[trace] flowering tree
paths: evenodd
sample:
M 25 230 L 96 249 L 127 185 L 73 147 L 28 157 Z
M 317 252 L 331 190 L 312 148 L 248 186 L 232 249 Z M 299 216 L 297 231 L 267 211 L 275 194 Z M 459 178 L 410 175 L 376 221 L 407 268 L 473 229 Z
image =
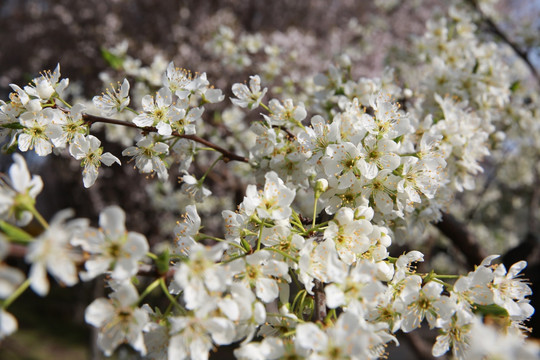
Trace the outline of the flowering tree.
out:
M 538 346 L 526 340 L 525 322 L 535 312 L 528 299 L 532 290 L 519 274 L 528 264 L 521 260 L 507 268 L 477 245 L 469 247 L 467 260 L 477 265 L 462 275 L 416 270 L 425 257 L 419 250 L 433 224 L 443 220 L 461 194 L 474 191 L 485 167 L 513 167 L 516 162 L 505 155 L 509 151 L 533 151 L 521 144 L 524 137 L 532 144 L 538 144 L 534 91 L 536 70 L 508 39 L 497 42 L 478 37 L 476 23 L 489 20 L 486 7 L 471 1 L 475 14 L 464 4 L 450 7 L 446 16 L 428 22 L 425 33 L 415 40 L 415 59 L 385 70 L 380 78 L 353 77 L 351 55 L 342 55 L 323 72 L 309 77 L 294 77 L 277 45 L 265 42 L 261 34 L 235 34 L 231 28 L 221 27 L 206 44 L 227 67 L 241 69 L 256 63 L 259 73 L 232 85 L 230 98 L 212 85 L 206 73 L 192 73 L 158 57 L 149 68 L 127 54 L 126 43 L 104 51 L 104 56 L 123 78 L 89 102 L 69 94 L 69 80 L 61 78 L 60 67 L 43 73 L 26 86 L 11 85 L 9 100 L 0 102 L 0 121 L 7 152 L 35 151 L 38 156 L 69 155 L 81 163 L 83 187 L 90 188 L 98 181 L 103 166 L 121 166 L 120 154 L 107 153 L 93 129 L 101 124 L 107 139 L 124 145 L 121 155 L 160 186 L 172 197 L 181 192 L 190 202 L 182 207 L 183 216 L 160 243 L 150 245 L 145 235 L 125 229 L 127 213 L 119 206 L 106 206 L 99 215 L 99 228 L 65 209 L 48 221 L 35 209 L 36 198 L 47 184 L 29 172 L 23 157 L 17 153 L 0 187 L 0 260 L 17 251 L 30 266 L 27 274 L 2 262 L 0 269 L 0 339 L 17 331 L 17 321 L 8 308 L 28 288 L 43 297 L 49 293 L 51 279 L 67 287 L 102 276 L 110 291 L 87 306 L 84 320 L 99 330 L 98 347 L 109 356 L 124 342 L 148 359 L 206 359 L 215 347 L 236 343 L 235 356 L 240 359 L 308 358 L 313 359 L 367 359 L 384 357 L 388 343 L 398 343 L 397 334 L 413 332 L 423 324 L 440 331 L 431 349 L 434 357 L 450 352 L 457 359 L 512 358 L 540 358 Z M 198 214 L 214 196 L 207 182 L 222 164 L 249 182 L 238 204 L 225 194 L 223 204 L 231 205 L 216 216 L 202 217 Z M 158 293 L 167 300 L 167 306 L 149 306 L 149 297 Z M 170 173 L 182 174 L 180 190 L 170 188 Z M 24 228 L 34 219 L 42 228 L 36 237 Z M 394 254 L 390 245 L 409 243 L 412 250 Z M 396 4 L 381 1 L 379 6 L 393 8 Z M 213 121 L 203 116 L 210 111 L 215 113 Z M 450 236 L 453 230 L 437 225 Z M 243 121 L 247 112 L 253 121 Z

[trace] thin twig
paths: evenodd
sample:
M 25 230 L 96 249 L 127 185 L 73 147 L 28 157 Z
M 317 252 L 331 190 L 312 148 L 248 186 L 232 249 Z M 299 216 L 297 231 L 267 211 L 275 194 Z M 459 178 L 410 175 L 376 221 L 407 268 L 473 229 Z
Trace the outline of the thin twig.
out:
M 180 134 L 176 131 L 172 131 L 173 136 L 191 140 L 197 142 L 215 150 L 223 154 L 223 159 L 225 162 L 232 161 L 237 161 L 244 162 L 248 163 L 249 161 L 246 157 L 235 154 L 205 139 L 199 137 L 195 135 L 190 135 Z M 84 113 L 86 114 L 82 114 L 82 119 L 89 124 L 98 123 L 104 123 L 117 125 L 129 127 L 137 129 L 147 133 L 152 132 L 158 132 L 157 128 L 152 126 L 150 127 L 140 127 L 132 123 L 125 121 L 113 119 L 97 116 Z

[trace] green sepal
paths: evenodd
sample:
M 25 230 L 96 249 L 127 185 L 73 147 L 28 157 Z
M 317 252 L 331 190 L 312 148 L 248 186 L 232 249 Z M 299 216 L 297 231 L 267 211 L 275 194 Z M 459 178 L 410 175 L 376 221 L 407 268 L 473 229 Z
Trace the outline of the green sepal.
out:
M 156 263 L 157 270 L 159 274 L 163 274 L 167 273 L 169 269 L 170 259 L 170 254 L 168 249 L 165 250 L 165 251 L 159 254 L 157 258 Z
M 517 80 L 513 82 L 510 87 L 510 91 L 513 93 L 519 89 L 521 84 L 519 80 Z
M 9 241 L 25 243 L 31 242 L 33 239 L 33 237 L 25 231 L 18 227 L 14 225 L 8 223 L 0 219 L 0 230 L 7 236 Z

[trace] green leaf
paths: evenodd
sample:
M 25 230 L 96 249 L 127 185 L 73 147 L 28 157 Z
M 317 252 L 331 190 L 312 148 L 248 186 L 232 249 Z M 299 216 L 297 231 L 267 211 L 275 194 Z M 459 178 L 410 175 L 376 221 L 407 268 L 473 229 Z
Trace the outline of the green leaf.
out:
M 10 241 L 26 243 L 33 241 L 33 237 L 25 231 L 14 225 L 8 223 L 4 221 L 0 220 L 0 228 L 8 238 L 9 242 Z
M 509 316 L 508 312 L 505 309 L 498 305 L 494 304 L 486 305 L 474 304 L 473 308 L 473 312 L 477 314 L 480 314 L 484 316 L 488 316 L 507 317 Z
M 106 49 L 105 48 L 101 48 L 101 54 L 103 58 L 113 69 L 117 70 L 121 69 L 123 65 L 124 59 L 112 53 Z

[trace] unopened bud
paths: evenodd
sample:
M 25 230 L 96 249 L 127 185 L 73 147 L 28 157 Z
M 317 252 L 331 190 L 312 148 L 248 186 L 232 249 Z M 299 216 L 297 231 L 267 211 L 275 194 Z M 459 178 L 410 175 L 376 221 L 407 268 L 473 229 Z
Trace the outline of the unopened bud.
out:
M 315 191 L 316 197 L 320 196 L 321 193 L 325 192 L 328 188 L 328 181 L 325 179 L 318 179 L 315 185 Z

